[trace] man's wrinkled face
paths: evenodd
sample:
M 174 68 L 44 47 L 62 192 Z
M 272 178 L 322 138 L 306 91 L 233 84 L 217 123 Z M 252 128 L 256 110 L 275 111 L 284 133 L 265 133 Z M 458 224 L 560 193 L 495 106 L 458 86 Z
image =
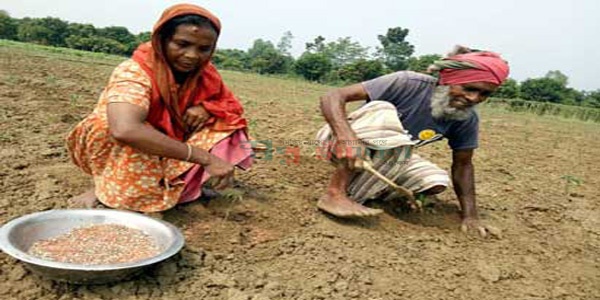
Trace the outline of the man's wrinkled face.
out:
M 185 73 L 189 72 L 207 63 L 210 58 L 216 43 L 217 35 L 215 31 L 211 28 L 188 24 L 184 24 L 177 26 L 173 35 L 166 40 L 165 47 L 166 58 L 169 65 L 174 71 Z
M 465 120 L 470 116 L 475 105 L 485 101 L 490 95 L 490 94 L 496 90 L 498 86 L 492 83 L 480 82 L 457 85 L 451 85 L 437 86 L 431 100 L 431 110 L 433 118 L 455 120 Z
M 448 95 L 450 99 L 449 104 L 452 107 L 458 109 L 465 109 L 473 106 L 480 103 L 484 102 L 499 86 L 492 83 L 484 82 L 474 82 L 472 83 L 467 83 L 459 85 L 450 85 L 449 88 Z

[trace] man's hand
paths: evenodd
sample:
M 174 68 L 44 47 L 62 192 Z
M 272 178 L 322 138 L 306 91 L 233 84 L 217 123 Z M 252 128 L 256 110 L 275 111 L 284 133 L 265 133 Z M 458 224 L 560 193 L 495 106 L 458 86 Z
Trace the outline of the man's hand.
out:
M 357 139 L 337 139 L 334 144 L 332 148 L 333 153 L 335 157 L 341 161 L 346 167 L 352 170 L 357 166 L 357 162 L 361 160 L 365 160 L 367 153 L 367 149 L 365 145 L 361 140 Z
M 233 182 L 234 166 L 231 164 L 213 155 L 212 154 L 209 163 L 203 166 L 208 173 L 214 178 L 214 182 L 213 187 L 216 190 L 221 190 L 226 188 Z
M 493 226 L 482 224 L 478 218 L 475 196 L 475 191 L 474 168 L 472 163 L 473 149 L 465 150 L 453 150 L 452 178 L 454 189 L 460 203 L 462 219 L 461 230 L 466 233 L 472 232 L 476 232 L 482 237 L 493 236 L 491 237 L 501 238 L 501 231 Z
M 346 103 L 356 101 L 368 100 L 369 96 L 361 83 L 330 91 L 325 95 L 320 98 L 320 107 L 324 117 L 327 122 L 331 127 L 333 134 L 337 140 L 332 148 L 333 154 L 345 165 L 350 169 L 354 169 L 357 159 L 365 159 L 366 151 L 366 146 L 357 138 L 356 134 L 352 129 L 347 119 L 345 108 Z
M 494 237 L 499 239 L 502 238 L 501 231 L 497 228 L 489 225 L 483 224 L 479 219 L 475 218 L 467 218 L 462 219 L 461 226 L 461 231 L 465 233 L 477 232 L 481 238 L 485 238 L 490 237 Z
M 202 105 L 197 105 L 199 106 L 194 106 L 187 109 L 183 117 L 183 121 L 187 126 L 189 132 L 194 132 L 199 131 L 203 127 L 205 123 L 211 116 Z

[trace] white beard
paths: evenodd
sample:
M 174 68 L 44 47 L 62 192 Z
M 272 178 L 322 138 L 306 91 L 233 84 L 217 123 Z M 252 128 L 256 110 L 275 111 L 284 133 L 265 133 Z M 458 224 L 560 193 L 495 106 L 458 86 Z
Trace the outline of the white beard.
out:
M 443 119 L 456 120 L 460 121 L 465 120 L 471 115 L 473 108 L 469 107 L 462 109 L 454 108 L 449 105 L 450 101 L 450 97 L 448 94 L 449 90 L 449 86 L 436 86 L 433 94 L 431 100 L 431 108 L 432 116 L 436 119 Z

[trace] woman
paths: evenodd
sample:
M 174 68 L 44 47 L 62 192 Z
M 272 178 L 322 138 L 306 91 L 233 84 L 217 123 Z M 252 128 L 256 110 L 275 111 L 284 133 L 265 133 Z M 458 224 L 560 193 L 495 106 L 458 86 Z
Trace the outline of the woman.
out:
M 153 29 L 152 41 L 139 46 L 131 59 L 120 64 L 114 71 L 93 112 L 74 128 L 67 138 L 68 150 L 73 161 L 85 172 L 93 176 L 95 188 L 73 199 L 77 205 L 91 207 L 96 200 L 109 207 L 145 212 L 155 212 L 167 210 L 179 203 L 191 201 L 200 197 L 202 185 L 211 177 L 215 178 L 214 189 L 225 188 L 233 179 L 234 164 L 244 169 L 251 165 L 251 151 L 247 145 L 247 122 L 242 116 L 243 110 L 239 102 L 223 82 L 215 67 L 210 63 L 220 31 L 220 21 L 208 11 L 195 5 L 182 4 L 173 6 L 165 10 Z

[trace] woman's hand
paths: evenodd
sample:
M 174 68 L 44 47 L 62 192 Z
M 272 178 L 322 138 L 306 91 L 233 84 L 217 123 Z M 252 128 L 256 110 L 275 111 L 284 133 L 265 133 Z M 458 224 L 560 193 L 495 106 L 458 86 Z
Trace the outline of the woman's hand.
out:
M 234 166 L 231 164 L 213 155 L 211 155 L 208 163 L 203 166 L 208 173 L 215 178 L 213 188 L 216 190 L 221 190 L 229 186 L 233 182 Z
M 187 126 L 189 132 L 196 132 L 200 130 L 208 120 L 211 116 L 202 105 L 197 105 L 187 109 L 183 117 L 183 121 Z

